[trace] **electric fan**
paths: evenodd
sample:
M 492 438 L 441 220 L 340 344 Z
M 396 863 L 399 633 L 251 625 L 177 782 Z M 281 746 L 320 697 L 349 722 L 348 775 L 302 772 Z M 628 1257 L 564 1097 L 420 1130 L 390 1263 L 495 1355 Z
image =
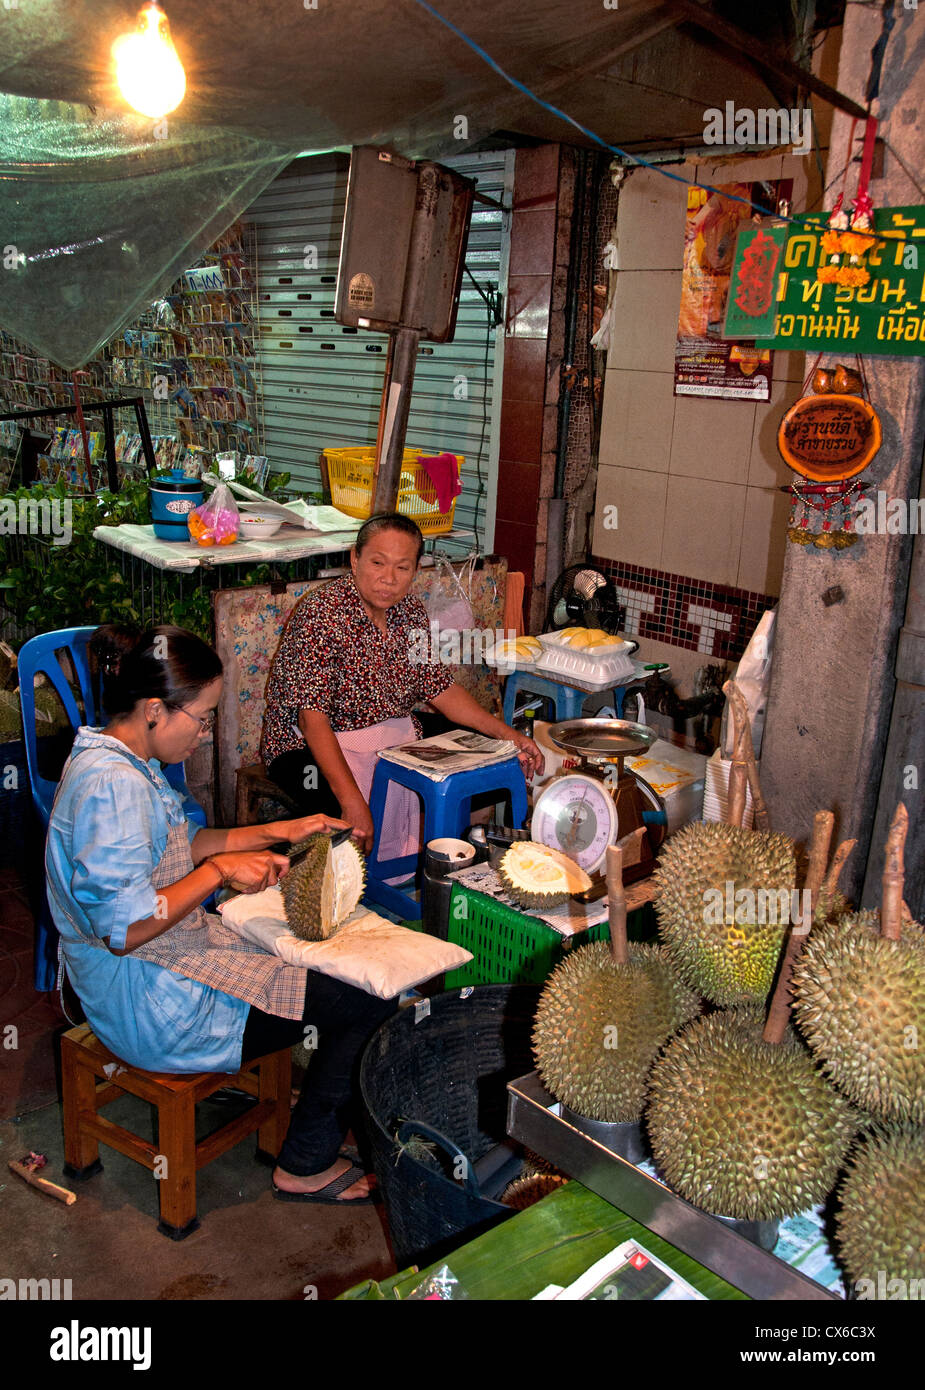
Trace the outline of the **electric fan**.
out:
M 553 586 L 548 609 L 547 630 L 551 631 L 573 626 L 596 628 L 615 634 L 619 633 L 624 615 L 613 583 L 599 569 L 577 564 L 569 567 L 558 577 Z

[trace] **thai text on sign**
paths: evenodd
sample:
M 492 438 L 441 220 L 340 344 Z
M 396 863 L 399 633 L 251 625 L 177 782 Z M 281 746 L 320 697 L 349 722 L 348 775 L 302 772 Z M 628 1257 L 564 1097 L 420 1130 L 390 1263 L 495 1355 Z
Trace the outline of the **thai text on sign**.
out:
M 869 283 L 857 287 L 824 283 L 817 278 L 817 268 L 829 260 L 822 247 L 822 234 L 828 226 L 826 213 L 803 215 L 784 227 L 745 227 L 739 233 L 731 281 L 724 335 L 738 338 L 755 336 L 756 347 L 809 351 L 848 349 L 860 355 L 925 356 L 925 206 L 875 209 L 874 232 L 880 239 L 858 262 L 869 271 Z M 773 297 L 763 293 L 762 276 L 773 282 Z

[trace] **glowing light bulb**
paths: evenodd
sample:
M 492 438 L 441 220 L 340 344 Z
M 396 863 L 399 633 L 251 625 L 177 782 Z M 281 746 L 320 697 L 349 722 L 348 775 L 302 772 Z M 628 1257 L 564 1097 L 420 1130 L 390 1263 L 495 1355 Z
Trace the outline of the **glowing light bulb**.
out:
M 139 12 L 137 28 L 133 33 L 119 37 L 112 46 L 112 55 L 115 62 L 118 85 L 125 100 L 138 112 L 151 118 L 159 118 L 174 110 L 182 101 L 186 87 L 186 76 L 172 41 L 167 17 L 157 4 L 149 3 Z

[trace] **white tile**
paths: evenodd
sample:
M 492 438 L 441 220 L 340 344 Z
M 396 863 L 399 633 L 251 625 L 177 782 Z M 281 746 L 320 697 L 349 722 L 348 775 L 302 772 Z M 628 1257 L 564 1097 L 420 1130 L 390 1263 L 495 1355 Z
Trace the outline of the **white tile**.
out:
M 600 440 L 600 461 L 602 465 L 637 468 L 645 471 L 668 472 L 675 404 L 673 373 L 613 369 L 607 371 L 605 379 Z
M 673 373 L 680 301 L 681 271 L 622 271 L 618 274 L 613 325 L 613 338 L 607 367 Z
M 661 269 L 680 270 L 683 262 L 685 220 L 687 207 L 687 187 L 650 169 L 636 168 L 631 171 L 620 193 L 617 224 L 619 243 L 619 263 L 621 270 L 652 270 Z M 693 166 L 672 167 L 671 172 L 689 180 L 693 178 Z
M 596 495 L 593 552 L 603 558 L 616 559 L 632 564 L 659 567 L 664 522 L 667 475 L 638 470 L 603 466 L 599 470 Z
M 676 398 L 669 472 L 673 475 L 702 478 L 722 482 L 746 484 L 756 408 L 755 402 L 690 396 Z
M 669 476 L 660 567 L 668 572 L 727 585 L 736 585 L 746 490 L 746 486 L 683 477 Z
M 802 387 L 798 383 L 780 382 L 772 386 L 772 402 L 756 404 L 753 439 L 751 445 L 747 481 L 751 487 L 774 488 L 790 482 L 795 475 L 782 459 L 777 444 L 777 435 L 780 423 L 786 413 L 800 396 Z
M 791 499 L 788 495 L 771 490 L 751 486 L 746 489 L 746 502 L 738 570 L 737 587 L 759 593 L 779 596 L 787 541 L 786 537 Z

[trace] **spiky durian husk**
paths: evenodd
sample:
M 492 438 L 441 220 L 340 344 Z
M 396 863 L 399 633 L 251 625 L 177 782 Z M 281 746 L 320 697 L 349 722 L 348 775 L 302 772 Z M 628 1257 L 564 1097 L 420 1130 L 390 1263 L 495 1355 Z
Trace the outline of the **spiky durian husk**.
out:
M 899 943 L 881 937 L 879 912 L 861 912 L 812 932 L 796 965 L 792 978 L 795 1018 L 812 1051 L 833 1083 L 851 1100 L 882 1120 L 925 1124 L 925 927 L 905 921 Z
M 846 1273 L 851 1282 L 872 1281 L 856 1290 L 860 1297 L 894 1299 L 925 1298 L 925 1187 L 921 1178 L 925 1164 L 925 1128 L 904 1125 L 891 1128 L 883 1127 L 868 1135 L 854 1154 L 838 1190 L 840 1206 L 835 1218 L 836 1236 Z M 902 1280 L 902 1284 L 889 1285 L 891 1280 Z
M 281 886 L 287 921 L 293 934 L 304 940 L 315 941 L 324 939 L 330 935 L 334 927 L 334 879 L 330 838 L 321 835 L 312 845 L 307 855 L 282 877 Z
M 535 1173 L 523 1176 L 511 1182 L 502 1194 L 500 1201 L 516 1210 L 524 1210 L 540 1201 L 551 1192 L 570 1180 L 565 1176 L 549 1173 Z
M 631 945 L 629 965 L 617 965 L 606 942 L 598 942 L 579 949 L 565 959 L 551 975 L 541 995 L 533 1031 L 534 1051 L 542 1080 L 556 1098 L 580 1114 L 607 1122 L 639 1120 L 644 1100 L 646 1076 L 658 1049 L 675 1030 L 698 1013 L 699 998 L 682 984 L 657 947 Z
M 660 935 L 669 957 L 688 984 L 715 1003 L 725 1006 L 764 1002 L 770 990 L 788 928 L 791 892 L 795 884 L 796 866 L 792 841 L 782 834 L 745 830 L 722 823 L 705 822 L 689 824 L 666 841 L 654 879 L 656 894 L 654 900 Z M 735 893 L 746 888 L 757 896 L 753 910 L 735 906 Z M 727 883 L 731 884 L 732 915 L 726 911 Z M 735 922 L 736 916 L 751 916 L 754 920 Z
M 763 1014 L 756 1008 L 722 1011 L 697 1020 L 671 1041 L 650 1072 L 646 1121 L 658 1173 L 687 1200 L 713 1214 L 749 1220 L 774 1220 L 803 1211 L 824 1199 L 833 1186 L 859 1120 L 851 1106 L 814 1068 L 812 1060 L 791 1029 L 783 1043 L 775 1045 L 762 1042 Z

